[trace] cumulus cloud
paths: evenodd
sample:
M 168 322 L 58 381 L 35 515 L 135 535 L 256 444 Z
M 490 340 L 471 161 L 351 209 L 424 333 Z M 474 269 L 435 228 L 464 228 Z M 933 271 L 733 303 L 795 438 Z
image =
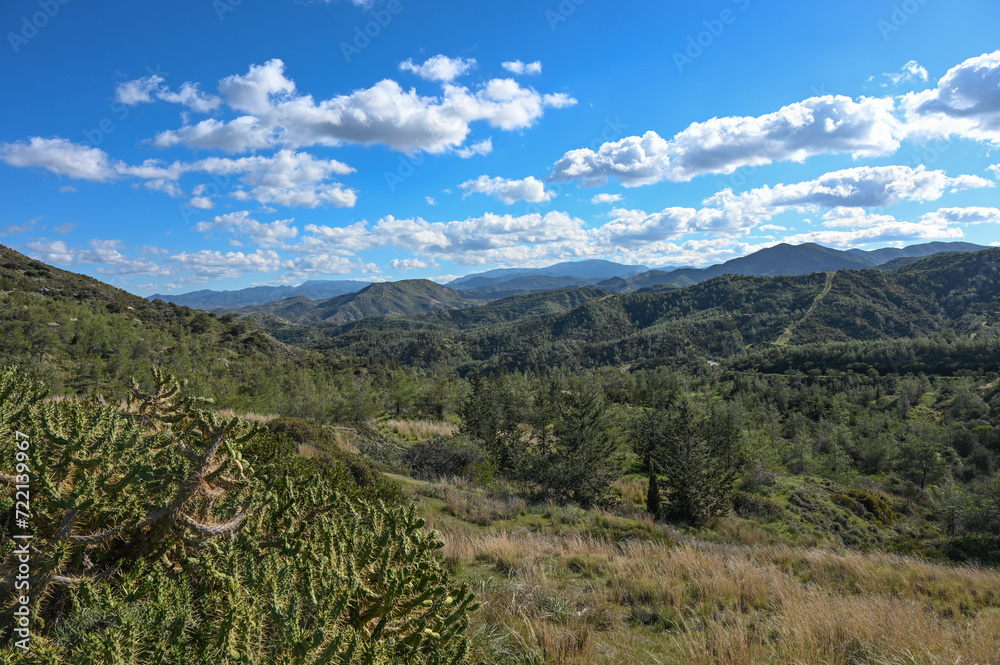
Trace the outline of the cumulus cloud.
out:
M 926 82 L 929 78 L 929 72 L 915 60 L 910 60 L 903 66 L 899 72 L 883 73 L 880 77 L 872 76 L 866 81 L 869 83 L 878 83 L 881 87 L 885 88 L 915 81 Z
M 412 72 L 424 79 L 442 82 L 450 82 L 475 68 L 477 63 L 475 59 L 452 58 L 442 55 L 437 55 L 430 58 L 420 65 L 415 64 L 411 58 L 401 62 L 399 66 L 400 70 Z
M 853 247 L 873 243 L 906 242 L 961 238 L 965 236 L 962 226 L 989 223 L 1000 224 L 1000 209 L 988 207 L 948 207 L 925 213 L 916 221 L 899 220 L 895 216 L 883 213 L 873 213 L 858 209 L 836 209 L 826 212 L 822 226 L 837 230 L 827 230 L 798 234 L 787 237 L 785 241 L 790 243 L 813 242 L 836 247 Z
M 922 166 L 915 168 L 904 166 L 886 166 L 882 167 L 859 167 L 832 172 L 810 181 L 762 187 L 736 195 L 728 188 L 705 200 L 704 204 L 717 209 L 724 213 L 701 230 L 727 234 L 744 233 L 757 224 L 788 210 L 805 211 L 823 208 L 860 208 L 885 207 L 905 201 L 925 202 L 938 199 L 947 191 L 992 186 L 991 182 L 978 176 L 965 175 L 950 177 L 942 170 L 931 171 Z
M 106 153 L 98 148 L 77 144 L 63 138 L 52 138 L 32 137 L 28 142 L 0 143 L 0 159 L 10 165 L 18 167 L 34 167 L 43 168 L 57 175 L 86 180 L 104 182 L 114 179 L 117 174 Z
M 168 257 L 167 261 L 190 273 L 191 277 L 185 281 L 197 283 L 217 279 L 235 278 L 247 273 L 268 273 L 293 266 L 292 262 L 281 257 L 277 251 L 259 249 L 252 253 L 236 252 L 223 253 L 215 250 L 201 250 L 194 252 L 183 251 Z
M 31 231 L 42 218 L 41 216 L 36 216 L 19 225 L 10 225 L 0 230 L 0 235 L 14 235 L 23 234 Z
M 781 161 L 801 162 L 811 156 L 830 153 L 848 153 L 857 158 L 888 154 L 897 150 L 902 131 L 894 113 L 893 99 L 862 98 L 856 101 L 848 97 L 827 95 L 788 105 L 776 112 L 756 117 L 723 117 L 693 124 L 667 141 L 652 131 L 603 144 L 596 151 L 586 148 L 569 151 L 554 165 L 552 179 L 560 181 L 578 179 L 585 185 L 602 184 L 613 176 L 630 188 L 662 181 L 685 182 L 697 176 L 712 173 L 731 173 L 744 166 L 759 166 Z
M 296 251 L 320 252 L 357 251 L 390 244 L 396 249 L 411 252 L 423 261 L 448 260 L 464 265 L 483 265 L 493 263 L 535 265 L 548 261 L 589 255 L 589 242 L 584 221 L 562 212 L 551 212 L 544 215 L 536 213 L 518 216 L 490 214 L 462 220 L 431 222 L 418 217 L 402 219 L 390 215 L 379 219 L 371 228 L 365 220 L 346 227 L 307 225 L 305 229 L 308 234 L 297 247 Z
M 96 271 L 102 274 L 122 276 L 133 275 L 142 275 L 160 277 L 170 275 L 170 270 L 155 262 L 125 255 L 127 249 L 122 241 L 117 239 L 91 239 L 86 247 L 71 247 L 64 241 L 51 241 L 43 238 L 29 243 L 25 246 L 27 254 L 38 260 L 56 265 L 91 264 L 96 266 Z
M 107 181 L 123 177 L 139 178 L 147 189 L 163 192 L 173 197 L 184 196 L 177 182 L 185 173 L 202 172 L 220 176 L 239 175 L 243 188 L 235 190 L 230 196 L 239 200 L 254 199 L 262 203 L 276 203 L 289 206 L 313 207 L 330 203 L 336 207 L 352 207 L 357 201 L 357 192 L 329 179 L 334 175 L 344 175 L 354 172 L 353 168 L 337 160 L 323 160 L 306 153 L 282 149 L 270 156 L 257 156 L 234 159 L 213 157 L 190 163 L 176 161 L 168 164 L 151 158 L 136 166 L 119 162 L 112 164 L 105 153 L 99 149 L 77 144 L 63 138 L 45 139 L 34 137 L 28 143 L 0 144 L 0 158 L 12 165 L 24 167 L 43 167 L 54 173 L 80 179 Z M 190 206 L 205 209 L 211 208 L 211 200 L 201 195 L 205 186 L 199 186 L 194 193 Z
M 275 203 L 288 206 L 313 207 L 326 203 L 339 207 L 352 207 L 357 202 L 357 192 L 327 179 L 334 174 L 344 175 L 355 171 L 349 166 L 336 160 L 321 160 L 309 154 L 285 150 L 281 150 L 269 157 L 257 156 L 236 159 L 222 158 L 208 158 L 187 166 L 190 171 L 202 171 L 217 175 L 239 174 L 241 182 L 250 190 L 236 190 L 232 196 L 239 200 L 255 199 L 261 203 Z
M 213 208 L 214 204 L 210 198 L 206 197 L 194 197 L 189 200 L 187 206 L 195 208 L 205 210 Z
M 459 186 L 467 191 L 465 195 L 476 192 L 493 196 L 508 205 L 520 201 L 535 203 L 547 202 L 556 196 L 552 191 L 545 190 L 544 183 L 532 176 L 519 180 L 511 180 L 483 175 L 476 179 L 464 182 Z
M 600 193 L 591 198 L 591 204 L 612 203 L 620 202 L 622 198 L 621 194 Z
M 463 159 L 470 158 L 477 155 L 486 155 L 492 152 L 493 148 L 492 142 L 492 138 L 488 138 L 482 141 L 474 143 L 467 147 L 458 148 L 455 152 Z
M 393 259 L 391 262 L 391 267 L 395 270 L 399 270 L 406 271 L 416 269 L 423 269 L 433 267 L 438 267 L 437 263 L 433 261 L 428 262 L 413 258 L 409 259 Z
M 902 102 L 910 133 L 919 138 L 956 135 L 960 137 L 1000 144 L 1000 50 L 971 58 L 952 68 L 939 80 L 936 87 L 925 91 L 910 93 L 903 98 Z
M 201 222 L 195 225 L 194 230 L 203 233 L 208 233 L 218 231 L 226 231 L 251 238 L 256 243 L 263 246 L 272 246 L 284 241 L 294 238 L 298 235 L 298 229 L 293 225 L 294 219 L 279 220 L 267 223 L 263 223 L 251 218 L 249 211 L 238 211 L 217 216 L 208 222 Z
M 993 207 L 953 207 L 949 208 L 943 208 L 931 213 L 927 213 L 923 218 L 926 221 L 947 224 L 982 224 L 987 223 L 1000 224 L 1000 209 Z
M 903 242 L 955 239 L 964 237 L 962 229 L 930 220 L 915 222 L 899 221 L 888 215 L 879 215 L 877 219 L 859 228 L 844 230 L 831 230 L 817 231 L 793 235 L 784 238 L 784 242 L 795 244 L 810 242 L 833 247 L 847 248 L 876 243 Z
M 197 112 L 205 113 L 213 111 L 221 105 L 222 101 L 219 97 L 202 93 L 196 83 L 185 82 L 177 92 L 171 92 L 163 77 L 154 74 L 149 76 L 118 84 L 115 96 L 117 102 L 130 106 L 146 103 L 150 103 L 158 99 L 167 102 L 181 104 Z
M 525 63 L 519 60 L 502 62 L 503 68 L 515 75 L 532 74 L 540 74 L 542 70 L 542 65 L 540 61 L 536 61 L 531 63 Z
M 504 130 L 524 129 L 543 116 L 545 108 L 561 108 L 577 102 L 563 93 L 544 95 L 530 88 L 524 88 L 511 79 L 492 79 L 473 90 L 444 81 L 442 96 L 422 96 L 412 89 L 404 90 L 397 82 L 386 79 L 366 88 L 318 102 L 312 96 L 297 94 L 294 83 L 284 75 L 284 62 L 276 59 L 250 68 L 249 74 L 226 77 L 219 86 L 228 106 L 244 115 L 226 122 L 213 118 L 157 134 L 154 144 L 164 147 L 180 144 L 193 148 L 220 149 L 229 152 L 240 152 L 274 146 L 298 148 L 316 145 L 335 146 L 345 142 L 367 145 L 380 143 L 403 152 L 419 150 L 436 153 L 460 148 L 469 134 L 471 122 L 482 121 Z
M 695 232 L 711 223 L 713 219 L 722 214 L 718 210 L 671 207 L 655 213 L 647 213 L 641 210 L 613 209 L 612 220 L 593 233 L 593 239 L 607 250 L 614 251 L 633 250 L 640 248 L 654 252 L 668 247 L 665 241 L 674 240 L 685 234 Z

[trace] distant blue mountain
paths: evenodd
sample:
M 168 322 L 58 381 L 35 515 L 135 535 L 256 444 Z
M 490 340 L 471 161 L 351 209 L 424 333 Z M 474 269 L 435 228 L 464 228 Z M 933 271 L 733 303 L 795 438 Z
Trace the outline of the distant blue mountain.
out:
M 579 261 L 564 262 L 537 269 L 497 269 L 461 277 L 447 284 L 451 288 L 462 290 L 477 290 L 485 292 L 518 292 L 588 285 L 614 277 L 627 277 L 650 270 L 647 266 L 637 265 L 626 265 L 604 260 L 591 259 Z M 560 278 L 558 279 L 539 279 L 541 278 Z
M 298 286 L 262 286 L 230 291 L 201 290 L 184 294 L 171 295 L 155 294 L 147 298 L 151 300 L 161 300 L 201 310 L 236 309 L 301 296 L 314 300 L 322 300 L 359 291 L 369 285 L 370 282 L 351 280 L 310 280 Z

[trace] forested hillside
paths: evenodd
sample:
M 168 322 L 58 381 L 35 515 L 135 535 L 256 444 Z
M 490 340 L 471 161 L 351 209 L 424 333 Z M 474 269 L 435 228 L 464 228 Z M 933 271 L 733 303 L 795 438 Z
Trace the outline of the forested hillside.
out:
M 623 294 L 588 287 L 519 295 L 471 307 L 337 324 L 294 324 L 263 316 L 263 323 L 146 300 L 3 249 L 0 277 L 4 372 L 0 378 L 3 478 L 13 477 L 17 430 L 31 438 L 39 491 L 36 508 L 40 596 L 36 636 L 49 662 L 104 662 L 118 648 L 123 662 L 357 662 L 455 662 L 524 663 L 641 662 L 650 653 L 663 662 L 696 662 L 716 644 L 772 662 L 896 662 L 905 648 L 919 662 L 987 662 L 1000 652 L 1000 577 L 1000 296 L 997 284 L 1000 250 L 925 258 L 890 271 L 846 270 L 793 277 L 721 276 L 687 288 Z M 818 606 L 852 629 L 849 645 L 828 624 Z M 13 528 L 12 489 L 5 497 L 3 529 Z M 165 371 L 191 381 L 179 391 Z M 12 549 L 0 550 L 10 579 Z
M 896 272 L 870 270 L 829 273 L 793 277 L 758 277 L 726 275 L 682 289 L 591 298 L 568 312 L 538 313 L 528 305 L 533 300 L 512 298 L 468 311 L 496 324 L 469 329 L 462 322 L 462 314 L 432 314 L 395 320 L 371 319 L 348 325 L 317 328 L 264 324 L 278 339 L 364 358 L 372 362 L 430 367 L 445 364 L 463 372 L 619 365 L 679 367 L 697 361 L 737 359 L 780 340 L 786 329 L 794 328 L 787 341 L 792 346 L 858 341 L 931 339 L 943 334 L 971 340 L 981 363 L 988 361 L 989 348 L 980 348 L 991 327 L 1000 322 L 1000 301 L 996 278 L 1000 249 L 974 253 L 943 255 L 919 260 Z

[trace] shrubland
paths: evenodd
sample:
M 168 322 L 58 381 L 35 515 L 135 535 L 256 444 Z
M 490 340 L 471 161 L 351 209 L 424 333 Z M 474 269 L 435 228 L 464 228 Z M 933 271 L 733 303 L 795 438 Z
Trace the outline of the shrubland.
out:
M 1000 251 L 916 261 L 893 273 L 853 272 L 775 279 L 727 276 L 684 289 L 617 296 L 557 294 L 551 309 L 544 294 L 453 312 L 325 326 L 265 324 L 144 301 L 62 271 L 11 259 L 0 284 L 3 359 L 18 367 L 5 373 L 4 446 L 11 427 L 30 427 L 47 493 L 39 501 L 39 646 L 52 662 L 325 662 L 321 658 L 381 658 L 386 662 L 605 663 L 1000 663 L 1000 368 L 996 349 L 1000 326 L 995 274 Z M 147 389 L 126 377 L 147 376 L 149 365 L 163 368 Z M 190 378 L 188 389 L 175 394 L 166 372 Z M 12 529 L 12 505 L 5 503 L 3 529 Z M 57 398 L 41 399 L 43 383 Z M 214 458 L 205 457 L 221 431 Z M 214 398 L 210 405 L 183 395 Z

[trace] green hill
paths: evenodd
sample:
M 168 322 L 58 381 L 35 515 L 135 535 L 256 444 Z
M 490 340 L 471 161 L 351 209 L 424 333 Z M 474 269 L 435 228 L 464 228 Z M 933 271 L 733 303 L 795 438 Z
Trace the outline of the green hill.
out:
M 301 323 L 326 322 L 345 322 L 380 316 L 403 316 L 440 309 L 452 309 L 470 306 L 481 302 L 453 289 L 442 286 L 430 280 L 419 279 L 370 284 L 356 293 L 350 293 L 322 300 L 312 300 L 303 296 L 235 310 L 242 315 L 268 313 L 290 322 Z
M 312 330 L 272 329 L 281 340 L 311 343 L 323 348 L 394 363 L 420 363 L 423 356 L 461 368 L 538 368 L 552 366 L 594 366 L 625 363 L 678 364 L 697 357 L 724 358 L 745 354 L 748 347 L 775 343 L 790 326 L 795 330 L 787 341 L 791 346 L 818 343 L 927 338 L 949 328 L 968 336 L 984 324 L 996 325 L 999 310 L 995 272 L 1000 262 L 1000 250 L 986 250 L 974 253 L 940 255 L 918 260 L 895 272 L 844 270 L 836 272 L 823 299 L 816 301 L 827 285 L 826 273 L 781 278 L 725 275 L 686 288 L 589 298 L 573 310 L 541 312 L 524 307 L 524 300 L 507 299 L 505 316 L 487 315 L 496 304 L 472 310 L 482 316 L 474 330 L 461 322 L 466 315 L 455 313 L 400 318 L 390 326 L 378 320 Z M 428 357 L 427 350 L 432 345 L 439 349 Z

